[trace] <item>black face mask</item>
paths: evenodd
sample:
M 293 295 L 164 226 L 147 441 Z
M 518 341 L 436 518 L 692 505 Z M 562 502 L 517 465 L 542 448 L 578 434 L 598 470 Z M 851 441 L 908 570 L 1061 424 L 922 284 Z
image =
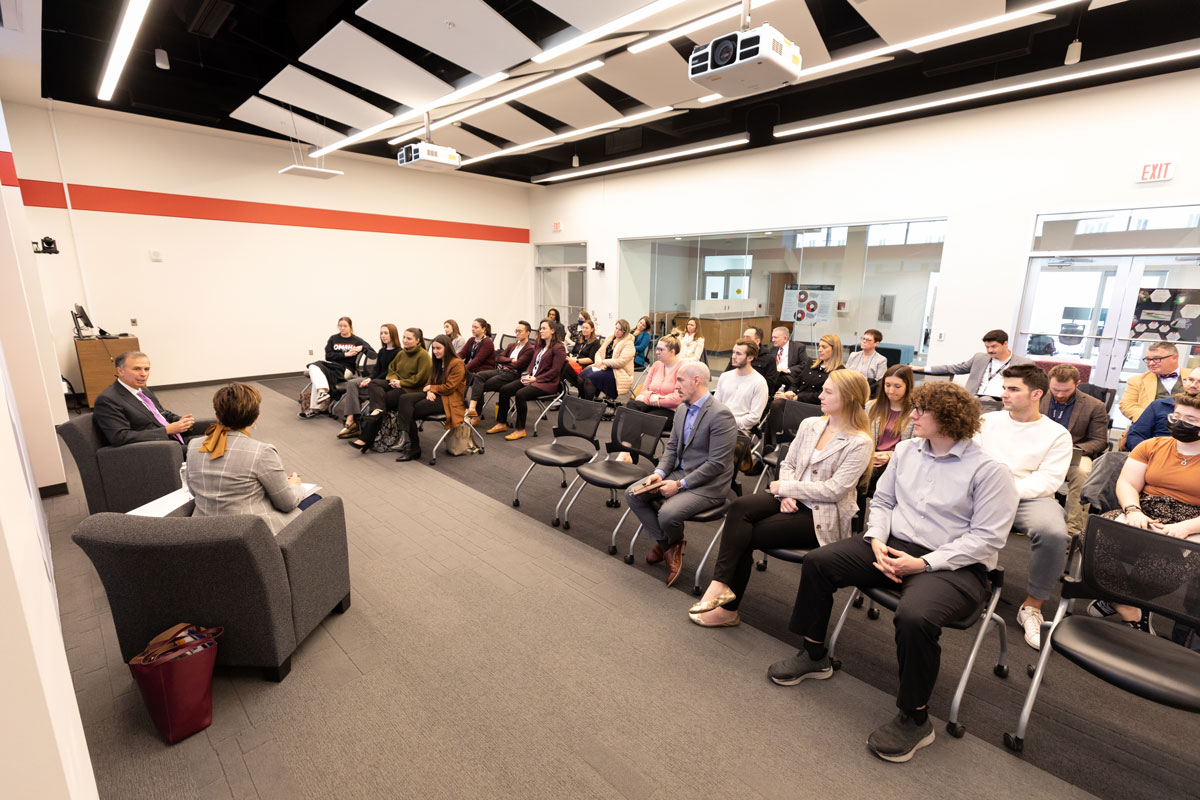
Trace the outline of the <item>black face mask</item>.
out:
M 1183 421 L 1172 422 L 1168 421 L 1167 426 L 1169 434 L 1178 441 L 1184 443 L 1192 443 L 1200 440 L 1200 427 Z

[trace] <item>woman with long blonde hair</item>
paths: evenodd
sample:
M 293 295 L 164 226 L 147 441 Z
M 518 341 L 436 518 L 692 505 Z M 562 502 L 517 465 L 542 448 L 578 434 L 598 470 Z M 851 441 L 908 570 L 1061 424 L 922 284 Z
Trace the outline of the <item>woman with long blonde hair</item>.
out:
M 817 358 L 810 363 L 802 361 L 783 374 L 780 387 L 771 402 L 766 429 L 766 445 L 772 449 L 783 426 L 785 400 L 794 400 L 813 405 L 817 405 L 825 382 L 834 372 L 845 369 L 842 357 L 842 343 L 836 334 L 826 334 L 820 338 L 817 349 Z
M 856 492 L 869 470 L 874 445 L 864 407 L 870 393 L 867 381 L 859 372 L 840 370 L 830 373 L 818 398 L 824 415 L 805 419 L 780 466 L 780 479 L 771 482 L 768 493 L 748 495 L 733 502 L 727 515 L 714 577 L 703 597 L 688 611 L 691 621 L 704 627 L 728 627 L 740 623 L 737 608 L 749 582 L 754 549 L 811 549 L 851 536 L 851 521 L 859 512 Z

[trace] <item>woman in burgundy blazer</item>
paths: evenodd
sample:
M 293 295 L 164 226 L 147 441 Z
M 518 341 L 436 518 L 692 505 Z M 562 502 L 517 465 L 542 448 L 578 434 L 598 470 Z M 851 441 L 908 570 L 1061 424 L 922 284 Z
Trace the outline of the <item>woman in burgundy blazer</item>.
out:
M 468 375 L 473 375 L 480 372 L 496 369 L 496 353 L 490 324 L 482 318 L 476 318 L 471 325 L 472 338 L 467 341 L 458 353 L 459 358 L 464 362 Z
M 526 437 L 525 427 L 529 400 L 548 395 L 558 394 L 562 379 L 562 372 L 566 359 L 566 348 L 559 340 L 554 320 L 544 318 L 539 324 L 537 344 L 533 350 L 528 366 L 521 376 L 499 389 L 499 405 L 496 424 L 488 430 L 489 435 L 509 431 L 507 423 L 509 405 L 515 398 L 516 410 L 516 430 L 506 435 L 507 441 Z

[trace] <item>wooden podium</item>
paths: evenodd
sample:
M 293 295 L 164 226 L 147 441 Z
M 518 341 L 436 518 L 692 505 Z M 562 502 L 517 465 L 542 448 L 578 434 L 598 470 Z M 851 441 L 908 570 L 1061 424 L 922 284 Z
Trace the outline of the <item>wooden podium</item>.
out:
M 75 339 L 75 348 L 89 408 L 93 407 L 97 396 L 116 379 L 114 359 L 122 353 L 139 350 L 139 340 L 135 337 L 120 337 L 108 339 L 91 338 Z

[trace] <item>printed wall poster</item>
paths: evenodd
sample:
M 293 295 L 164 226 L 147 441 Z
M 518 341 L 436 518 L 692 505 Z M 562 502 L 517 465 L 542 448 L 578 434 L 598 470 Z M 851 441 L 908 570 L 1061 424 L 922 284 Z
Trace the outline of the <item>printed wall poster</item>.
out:
M 1163 340 L 1174 342 L 1200 342 L 1200 323 L 1196 320 L 1200 312 L 1200 289 L 1144 288 L 1139 291 L 1130 332 L 1130 338 L 1144 341 Z

